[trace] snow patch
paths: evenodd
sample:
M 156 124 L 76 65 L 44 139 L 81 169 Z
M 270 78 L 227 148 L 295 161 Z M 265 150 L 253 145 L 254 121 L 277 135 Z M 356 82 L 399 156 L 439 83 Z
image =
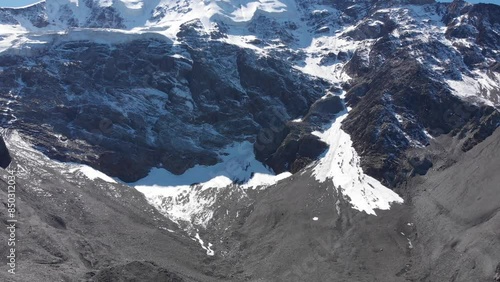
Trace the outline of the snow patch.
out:
M 133 186 L 146 186 L 150 185 L 171 186 L 188 185 L 200 183 L 204 183 L 205 188 L 209 186 L 213 188 L 220 187 L 224 187 L 234 182 L 246 182 L 250 180 L 254 174 L 259 176 L 263 182 L 263 175 L 272 176 L 273 173 L 261 163 L 255 159 L 253 144 L 247 141 L 240 143 L 236 143 L 224 149 L 219 155 L 221 161 L 215 165 L 209 166 L 197 165 L 189 169 L 181 175 L 176 175 L 162 168 L 153 168 L 146 177 L 134 183 L 129 184 Z M 252 183 L 260 184 L 259 180 L 255 179 Z
M 341 129 L 341 123 L 347 116 L 347 112 L 337 118 L 330 128 L 323 132 L 312 132 L 330 146 L 324 157 L 320 159 L 313 169 L 313 174 L 318 181 L 323 182 L 328 180 L 332 181 L 334 185 L 350 202 L 354 209 L 365 212 L 369 214 L 376 215 L 375 209 L 385 210 L 390 209 L 392 203 L 403 203 L 403 199 L 390 189 L 384 186 L 377 180 L 365 174 L 360 166 L 360 159 L 353 147 L 352 141 L 349 135 Z
M 253 149 L 253 144 L 247 141 L 231 145 L 220 153 L 221 162 L 213 166 L 202 166 L 198 165 L 188 170 L 183 175 L 175 175 L 162 168 L 155 168 L 151 170 L 148 176 L 132 184 L 137 190 L 144 194 L 147 200 L 163 214 L 180 225 L 187 225 L 187 229 L 192 230 L 194 226 L 206 228 L 213 215 L 214 205 L 219 189 L 237 189 L 260 188 L 271 185 L 291 175 L 290 173 L 283 173 L 279 175 L 274 175 L 261 163 L 256 160 Z M 233 183 L 245 183 L 240 185 Z
M 283 173 L 276 175 L 267 174 L 259 173 L 255 173 L 254 176 L 245 184 L 241 186 L 244 188 L 254 188 L 268 186 L 272 185 L 278 182 L 291 176 L 293 175 L 289 172 L 283 172 Z
M 106 182 L 111 183 L 117 183 L 114 179 L 103 173 L 89 166 L 80 164 L 72 163 L 67 163 L 65 164 L 69 166 L 69 168 L 68 172 L 72 173 L 79 172 L 81 173 L 91 180 L 100 179 Z
M 198 241 L 203 249 L 206 250 L 206 254 L 209 256 L 213 256 L 214 255 L 214 251 L 211 249 L 212 245 L 213 244 L 209 243 L 207 244 L 209 245 L 205 246 L 204 242 L 200 237 L 199 233 L 196 233 L 195 237 Z
M 216 199 L 201 190 L 201 187 L 188 186 L 186 185 L 166 187 L 154 185 L 156 186 L 135 186 L 135 189 L 144 194 L 145 198 L 156 208 L 163 214 L 180 225 L 183 224 L 200 226 L 205 228 L 209 220 L 212 218 L 213 212 L 211 208 Z
M 470 99 L 477 100 L 481 103 L 491 106 L 500 106 L 500 103 L 495 104 L 491 101 L 498 101 L 497 92 L 500 92 L 500 75 L 492 72 L 488 74 L 478 71 L 474 71 L 473 74 L 476 77 L 471 77 L 466 75 L 462 75 L 462 80 L 450 80 L 452 79 L 445 80 L 450 87 L 453 94 L 463 99 Z

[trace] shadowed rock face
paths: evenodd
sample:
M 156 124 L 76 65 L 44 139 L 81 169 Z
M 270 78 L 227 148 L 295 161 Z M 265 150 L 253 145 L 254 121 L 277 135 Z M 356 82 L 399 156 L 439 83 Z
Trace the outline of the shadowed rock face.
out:
M 260 129 L 269 127 L 269 121 L 275 118 L 279 109 L 279 119 L 284 121 L 304 115 L 312 103 L 321 96 L 326 83 L 306 76 L 296 71 L 289 72 L 290 65 L 278 59 L 270 58 L 259 58 L 253 53 L 227 44 L 212 42 L 209 49 L 187 48 L 173 51 L 170 41 L 164 38 L 150 38 L 111 46 L 87 41 L 58 43 L 46 46 L 38 57 L 0 56 L 4 70 L 0 75 L 7 83 L 0 86 L 2 92 L 7 93 L 12 90 L 19 95 L 11 108 L 19 119 L 12 125 L 29 134 L 36 145 L 49 156 L 64 161 L 71 161 L 89 164 L 112 176 L 132 182 L 145 176 L 151 167 L 162 166 L 176 175 L 195 165 L 213 165 L 219 161 L 217 152 L 234 142 L 255 139 Z M 195 41 L 191 44 L 205 44 Z M 32 67 L 23 67 L 27 63 Z
M 316 136 L 309 134 L 304 134 L 300 135 L 300 132 L 297 132 L 298 135 L 291 135 L 287 136 L 277 149 L 265 162 L 267 164 L 272 168 L 275 173 L 281 173 L 287 171 L 294 173 L 299 171 L 321 155 L 326 150 L 328 146 Z
M 312 135 L 311 132 L 316 131 L 320 131 L 334 119 L 337 114 L 344 110 L 344 106 L 341 100 L 338 96 L 329 96 L 315 102 L 310 106 L 309 110 L 300 121 L 288 121 L 275 119 L 269 126 L 261 131 L 254 146 L 257 160 L 267 164 L 276 173 L 281 173 L 287 171 L 294 173 L 300 170 L 316 159 L 327 149 L 327 145 L 316 136 Z
M 0 135 L 0 167 L 4 168 L 4 169 L 8 167 L 11 161 L 11 158 L 8 150 L 2 137 Z

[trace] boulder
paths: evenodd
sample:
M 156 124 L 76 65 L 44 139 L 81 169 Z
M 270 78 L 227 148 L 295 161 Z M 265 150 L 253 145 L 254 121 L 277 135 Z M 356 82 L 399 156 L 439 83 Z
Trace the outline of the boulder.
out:
M 413 168 L 412 175 L 425 175 L 429 169 L 433 166 L 433 163 L 428 159 L 424 157 L 425 158 L 418 157 L 414 157 L 409 159 L 410 164 Z

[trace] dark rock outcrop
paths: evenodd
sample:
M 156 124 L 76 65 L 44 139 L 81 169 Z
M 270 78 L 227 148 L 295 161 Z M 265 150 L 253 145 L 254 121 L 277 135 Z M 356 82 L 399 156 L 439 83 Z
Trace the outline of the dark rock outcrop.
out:
M 392 32 L 396 27 L 396 23 L 389 19 L 385 16 L 379 17 L 381 18 L 376 17 L 367 21 L 363 22 L 355 27 L 356 28 L 346 33 L 345 36 L 348 36 L 355 40 L 359 40 L 374 39 L 379 38 L 388 34 Z
M 304 116 L 303 121 L 312 125 L 321 126 L 333 120 L 336 115 L 342 111 L 345 110 L 344 105 L 340 97 L 336 96 L 330 95 L 315 102 L 310 108 L 306 115 Z
M 327 145 L 316 136 L 309 134 L 294 136 L 293 134 L 288 136 L 272 155 L 264 161 L 265 163 L 271 167 L 275 173 L 281 173 L 287 171 L 294 173 L 297 172 L 319 157 L 326 149 Z
M 0 167 L 4 168 L 4 169 L 8 167 L 11 162 L 11 157 L 4 141 L 2 137 L 0 135 Z
M 433 166 L 432 161 L 427 158 L 414 157 L 409 159 L 409 162 L 413 169 L 411 173 L 413 175 L 425 175 L 429 169 Z
M 262 130 L 259 135 L 254 146 L 257 159 L 272 168 L 275 173 L 281 173 L 287 171 L 294 173 L 300 170 L 319 157 L 326 150 L 327 145 L 316 136 L 310 133 L 316 130 L 321 130 L 333 120 L 337 114 L 344 110 L 344 106 L 341 100 L 338 96 L 330 96 L 317 100 L 309 109 L 306 115 L 299 121 L 294 121 L 285 123 L 282 121 L 275 124 Z

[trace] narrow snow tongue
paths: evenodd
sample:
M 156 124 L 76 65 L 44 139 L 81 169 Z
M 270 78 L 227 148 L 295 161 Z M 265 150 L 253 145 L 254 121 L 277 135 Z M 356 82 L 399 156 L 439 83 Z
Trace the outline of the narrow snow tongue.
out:
M 331 127 L 324 132 L 312 132 L 330 146 L 324 157 L 320 159 L 314 168 L 313 176 L 320 182 L 331 180 L 334 186 L 351 204 L 354 209 L 365 212 L 369 214 L 376 215 L 375 209 L 386 210 L 390 209 L 392 203 L 403 203 L 403 199 L 393 191 L 381 184 L 380 182 L 364 173 L 360 165 L 360 159 L 355 150 L 350 135 L 343 131 L 341 127 L 342 121 L 348 116 L 346 114 L 337 118 Z
M 11 162 L 11 157 L 4 141 L 2 137 L 0 135 L 0 167 L 4 168 L 4 169 L 8 167 Z

